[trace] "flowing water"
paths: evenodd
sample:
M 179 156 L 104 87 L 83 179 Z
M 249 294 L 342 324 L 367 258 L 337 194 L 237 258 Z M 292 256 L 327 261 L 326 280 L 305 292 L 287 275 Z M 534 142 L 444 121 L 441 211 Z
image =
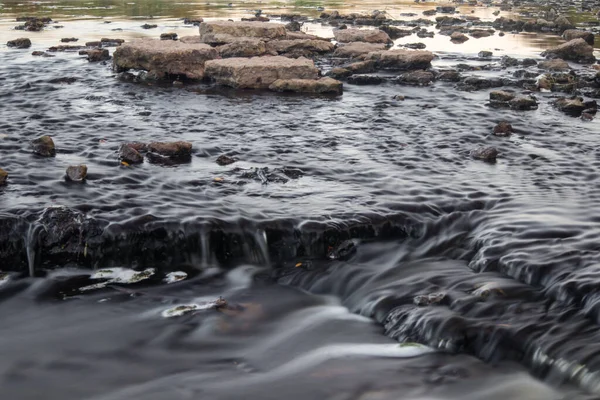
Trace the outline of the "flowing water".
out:
M 209 83 L 188 83 L 184 87 L 129 82 L 112 71 L 109 63 L 89 63 L 74 52 L 57 52 L 52 58 L 32 57 L 32 50 L 45 50 L 64 37 L 77 37 L 83 42 L 107 37 L 128 39 L 168 32 L 195 34 L 198 28 L 183 24 L 182 17 L 239 18 L 258 8 L 272 14 L 290 11 L 318 17 L 317 6 L 349 12 L 383 9 L 394 18 L 433 7 L 411 2 L 332 2 L 254 3 L 138 1 L 40 1 L 0 1 L 0 167 L 10 172 L 9 184 L 0 190 L 0 384 L 2 398 L 11 399 L 344 399 L 595 399 L 600 393 L 600 129 L 597 122 L 567 117 L 549 105 L 555 93 L 538 93 L 539 109 L 525 112 L 488 107 L 488 91 L 459 91 L 455 83 L 439 81 L 429 87 L 345 85 L 342 97 L 315 97 L 218 88 Z M 480 68 L 474 76 L 503 77 L 514 72 L 499 68 L 500 56 L 533 57 L 561 40 L 555 35 L 509 33 L 453 45 L 446 36 L 400 38 L 395 44 L 422 42 L 439 56 L 432 64 L 439 69 L 464 64 Z M 193 144 L 193 159 L 181 164 L 120 165 L 116 152 L 123 142 L 187 140 Z M 14 31 L 16 15 L 47 15 L 60 22 L 40 32 Z M 55 159 L 33 156 L 28 141 L 45 134 L 52 136 L 58 149 Z M 65 182 L 66 166 L 85 162 L 90 170 L 85 185 Z M 470 149 L 491 144 L 501 151 L 493 165 L 470 158 Z M 517 132 L 507 139 L 490 135 L 499 120 L 509 120 Z M 28 50 L 7 49 L 5 40 L 30 36 L 34 45 Z M 463 7 L 461 12 L 492 20 L 495 7 Z M 305 31 L 330 36 L 332 27 L 307 23 Z M 221 167 L 214 160 L 225 153 L 240 161 Z M 479 50 L 493 50 L 493 60 L 477 59 Z M 145 22 L 158 24 L 154 31 L 140 28 Z

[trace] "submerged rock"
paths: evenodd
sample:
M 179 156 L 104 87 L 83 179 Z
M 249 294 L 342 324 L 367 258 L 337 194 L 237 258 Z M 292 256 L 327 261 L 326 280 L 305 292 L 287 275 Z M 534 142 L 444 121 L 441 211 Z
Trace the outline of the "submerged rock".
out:
M 505 121 L 500 121 L 493 129 L 493 133 L 495 136 L 504 137 L 510 136 L 513 132 L 513 129 L 511 124 Z
M 473 158 L 488 162 L 495 162 L 497 157 L 498 153 L 497 149 L 493 147 L 481 147 L 471 151 L 471 153 L 470 153 Z
M 87 167 L 84 163 L 79 165 L 69 166 L 66 171 L 66 175 L 68 180 L 76 182 L 81 182 L 85 180 L 87 176 Z
M 0 168 L 0 186 L 3 186 L 7 184 L 8 177 L 8 173 L 3 169 Z
M 595 61 L 595 58 L 593 54 L 593 47 L 588 44 L 583 38 L 577 38 L 556 47 L 547 50 L 542 53 L 542 56 L 549 58 L 560 58 L 564 60 L 568 60 L 583 63 L 591 63 Z
M 220 84 L 232 87 L 239 88 L 266 89 L 277 80 L 281 79 L 285 80 L 294 79 L 317 79 L 319 74 L 318 70 L 314 65 L 313 61 L 303 58 L 293 59 L 280 56 L 275 56 L 271 57 L 232 58 L 217 60 L 206 61 L 206 75 Z
M 277 80 L 270 85 L 269 89 L 274 91 L 283 92 L 312 93 L 317 94 L 341 94 L 343 90 L 343 85 L 340 81 L 327 77 L 316 80 L 304 79 L 281 79 Z
M 12 40 L 7 42 L 7 46 L 13 48 L 23 49 L 28 48 L 32 45 L 31 40 L 27 38 L 18 38 L 14 40 Z
M 54 157 L 56 153 L 55 149 L 55 145 L 52 138 L 50 136 L 44 135 L 37 139 L 36 139 L 31 142 L 33 148 L 33 152 L 38 155 L 45 157 Z
M 391 44 L 392 42 L 388 34 L 378 29 L 373 30 L 355 29 L 345 29 L 339 30 L 339 29 L 334 31 L 335 40 L 341 43 L 359 42 Z
M 365 58 L 368 60 L 375 60 L 380 68 L 386 69 L 399 70 L 429 69 L 434 56 L 432 52 L 421 50 L 408 50 L 400 49 L 398 50 L 379 51 L 368 53 Z
M 147 71 L 150 77 L 156 79 L 163 79 L 171 75 L 183 75 L 191 79 L 203 79 L 206 60 L 218 58 L 217 50 L 205 44 L 189 44 L 178 41 L 164 41 L 153 39 L 140 39 L 126 43 L 116 49 L 113 55 L 113 63 L 116 71 L 124 71 L 130 69 L 139 69 Z

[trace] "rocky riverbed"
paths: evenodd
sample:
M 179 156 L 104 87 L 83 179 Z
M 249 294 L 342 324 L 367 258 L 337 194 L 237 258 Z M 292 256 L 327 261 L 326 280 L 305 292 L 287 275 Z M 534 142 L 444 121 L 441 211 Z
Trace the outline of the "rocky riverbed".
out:
M 0 13 L 0 99 L 0 315 L 3 319 L 0 372 L 7 398 L 37 399 L 43 390 L 47 399 L 218 398 L 420 399 L 593 398 L 600 392 L 596 276 L 600 258 L 599 170 L 597 100 L 600 96 L 600 71 L 596 41 L 598 4 L 502 2 L 363 4 L 310 4 L 292 7 L 258 3 L 138 3 L 139 8 L 109 3 L 78 5 L 60 1 L 50 4 L 7 3 Z

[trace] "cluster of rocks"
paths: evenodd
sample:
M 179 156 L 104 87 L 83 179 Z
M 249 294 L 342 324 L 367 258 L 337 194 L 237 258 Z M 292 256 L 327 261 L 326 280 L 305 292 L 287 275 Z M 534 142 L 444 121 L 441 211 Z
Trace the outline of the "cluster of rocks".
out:
M 52 19 L 48 17 L 42 17 L 40 18 L 36 17 L 18 17 L 16 22 L 24 22 L 24 25 L 19 25 L 14 28 L 16 30 L 36 31 L 40 31 L 46 27 L 46 26 L 52 22 Z

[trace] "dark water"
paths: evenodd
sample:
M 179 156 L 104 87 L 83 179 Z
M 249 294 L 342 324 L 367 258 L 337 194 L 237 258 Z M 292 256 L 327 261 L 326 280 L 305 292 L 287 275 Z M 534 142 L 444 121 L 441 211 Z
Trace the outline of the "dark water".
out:
M 600 265 L 600 155 L 598 122 L 568 117 L 549 105 L 555 93 L 537 93 L 539 109 L 523 112 L 488 107 L 489 90 L 461 91 L 452 83 L 439 81 L 430 87 L 346 85 L 341 97 L 314 97 L 228 90 L 205 84 L 189 84 L 182 88 L 126 82 L 112 72 L 109 64 L 91 64 L 74 53 L 57 53 L 53 59 L 30 56 L 58 34 L 51 30 L 28 50 L 0 50 L 0 167 L 10 172 L 9 184 L 0 190 L 0 270 L 8 273 L 0 282 L 0 388 L 5 399 L 362 399 L 594 399 L 600 391 L 599 269 Z M 434 68 L 449 68 L 461 63 L 492 68 L 463 74 L 514 79 L 516 68 L 500 69 L 498 55 L 534 56 L 548 43 L 544 36 L 511 35 L 451 49 L 440 40 Z M 194 145 L 192 160 L 184 164 L 124 166 L 117 160 L 117 148 L 124 142 L 186 140 Z M 128 274 L 130 268 L 149 271 L 130 285 L 116 277 L 104 287 L 89 287 L 107 279 L 94 279 L 93 268 Z M 44 134 L 53 136 L 58 155 L 51 159 L 32 156 L 28 141 Z M 68 165 L 86 163 L 90 172 L 86 184 L 65 183 L 64 172 Z M 473 160 L 468 152 L 482 145 L 498 147 L 500 155 L 495 164 Z M 518 132 L 507 139 L 491 136 L 493 125 L 506 118 Z M 491 61 L 476 61 L 474 53 L 489 46 L 503 47 Z M 123 37 L 137 36 L 139 21 L 118 20 L 125 29 Z M 170 318 L 166 311 L 184 304 L 197 310 Z M 214 161 L 224 153 L 240 160 L 225 168 Z M 160 21 L 162 29 L 189 29 L 173 19 Z M 204 306 L 222 296 L 230 306 L 219 310 Z M 187 279 L 168 285 L 163 279 L 176 270 Z M 88 23 L 99 38 L 111 30 Z M 55 83 L 56 78 L 75 77 L 73 83 Z M 331 60 L 322 60 L 323 69 L 331 68 Z

